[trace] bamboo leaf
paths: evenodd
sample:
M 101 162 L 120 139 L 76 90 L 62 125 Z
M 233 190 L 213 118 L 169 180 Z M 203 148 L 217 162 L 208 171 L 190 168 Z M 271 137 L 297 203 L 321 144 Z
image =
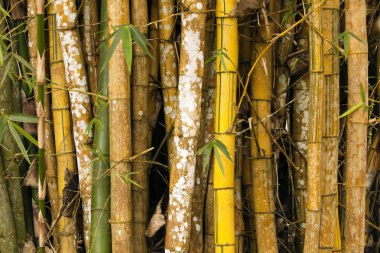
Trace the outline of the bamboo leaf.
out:
M 364 105 L 364 103 L 363 102 L 359 102 L 359 103 L 355 105 L 346 111 L 346 112 L 339 116 L 339 119 L 347 116 L 359 109 L 360 107 Z
M 19 55 L 15 53 L 12 53 L 12 58 L 13 56 L 16 60 L 17 61 L 23 66 L 30 70 L 31 72 L 35 72 L 36 71 L 29 62 L 24 59 L 24 58 Z
M 10 131 L 20 150 L 27 162 L 30 164 L 31 162 L 29 158 L 28 154 L 23 144 L 21 139 L 16 130 L 14 126 L 16 124 L 11 121 L 8 121 L 8 124 Z
M 37 124 L 38 120 L 36 116 L 35 115 L 31 115 L 19 113 L 10 113 L 12 114 L 8 114 L 8 119 L 12 121 L 18 122 L 29 123 Z
M 220 155 L 218 150 L 216 149 L 214 149 L 215 156 L 217 161 L 222 174 L 224 177 L 224 170 Z
M 214 146 L 218 148 L 226 157 L 226 158 L 232 162 L 233 161 L 231 156 L 227 148 L 224 143 L 217 139 L 215 139 L 214 142 Z
M 100 72 L 102 72 L 108 65 L 108 63 L 112 56 L 114 52 L 122 37 L 121 30 L 119 29 L 115 31 L 115 32 L 111 37 L 113 36 L 114 37 L 111 45 L 108 49 L 104 60 L 101 64 Z
M 154 58 L 153 57 L 148 49 L 153 47 L 152 46 L 149 42 L 148 40 L 135 26 L 131 25 L 130 26 L 130 30 L 133 38 L 139 46 L 143 49 L 144 53 L 152 58 Z
M 211 157 L 211 153 L 212 149 L 206 149 L 203 155 L 203 172 L 205 172 L 210 163 Z
M 23 128 L 16 124 L 10 121 L 9 121 L 20 134 L 21 134 L 33 144 L 36 146 L 38 146 L 38 141 L 32 136 L 23 129 Z
M 131 183 L 138 187 L 143 189 L 143 187 L 136 182 L 137 181 L 132 180 L 130 176 L 134 174 L 140 173 L 138 172 L 128 172 L 130 173 L 120 174 L 121 179 L 126 183 Z
M 361 81 L 360 83 L 360 90 L 361 100 L 363 103 L 364 105 L 366 102 L 364 89 Z
M 130 26 L 127 26 L 121 29 L 123 29 L 122 35 L 123 43 L 124 58 L 125 56 L 126 64 L 127 66 L 129 71 L 131 72 L 132 64 L 132 40 L 131 33 L 129 27 Z
M 3 5 L 0 5 L 0 10 L 5 16 L 10 17 L 9 13 L 1 6 Z M 3 20 L 2 22 L 4 22 Z
M 0 117 L 0 142 L 1 144 L 4 135 L 5 127 L 5 123 L 6 123 L 3 117 Z
M 3 85 L 4 81 L 5 81 L 7 76 L 8 76 L 9 70 L 11 66 L 11 61 L 9 60 L 3 70 L 3 72 L 1 80 L 1 85 Z
M 347 33 L 356 39 L 360 42 L 366 45 L 367 43 L 361 39 L 353 33 L 351 32 L 349 32 Z
M 4 64 L 3 59 L 3 55 L 2 48 L 0 45 L 0 66 L 3 66 L 3 62 Z

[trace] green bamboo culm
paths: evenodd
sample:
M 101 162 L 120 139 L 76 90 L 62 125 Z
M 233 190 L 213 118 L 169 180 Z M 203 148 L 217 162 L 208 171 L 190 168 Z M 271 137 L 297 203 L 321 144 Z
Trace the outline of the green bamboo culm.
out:
M 38 128 L 38 199 L 38 206 L 39 210 L 38 217 L 38 227 L 39 245 L 38 253 L 45 253 L 45 241 L 46 237 L 45 224 L 44 220 L 45 218 L 45 197 L 46 193 L 45 172 L 46 174 L 45 165 L 45 157 L 44 134 L 44 124 L 45 120 L 44 115 L 44 102 L 45 80 L 45 65 L 44 42 L 44 0 L 38 0 L 37 3 L 37 72 L 37 83 L 36 83 L 38 92 L 37 97 L 37 106 Z
M 95 124 L 94 147 L 96 159 L 93 165 L 93 179 L 91 201 L 91 220 L 90 247 L 89 252 L 94 253 L 104 253 L 111 252 L 111 230 L 109 222 L 110 216 L 110 188 L 109 165 L 109 120 L 108 103 L 102 99 L 108 96 L 108 68 L 105 69 L 99 73 L 97 91 L 100 96 L 97 97 L 95 106 L 96 106 L 95 118 L 99 121 L 99 124 Z M 107 41 L 106 43 L 108 21 L 107 23 L 107 0 L 101 0 L 101 7 L 100 38 L 101 41 L 100 52 L 100 62 L 103 62 L 107 52 Z

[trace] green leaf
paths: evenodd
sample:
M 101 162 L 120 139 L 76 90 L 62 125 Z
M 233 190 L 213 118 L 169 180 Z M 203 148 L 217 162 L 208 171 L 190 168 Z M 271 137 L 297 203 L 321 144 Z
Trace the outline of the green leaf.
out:
M 120 28 L 117 30 L 116 30 L 114 34 L 109 37 L 113 37 L 112 36 L 114 37 L 111 45 L 108 49 L 104 60 L 101 64 L 100 72 L 102 72 L 108 65 L 108 63 L 112 56 L 114 52 L 122 37 L 122 34 Z M 109 39 L 111 38 L 107 38 Z
M 230 155 L 228 150 L 224 143 L 217 139 L 215 139 L 214 142 L 214 146 L 218 148 L 226 157 L 226 158 L 232 162 L 233 162 L 231 155 Z
M 123 30 L 122 34 L 123 44 L 124 58 L 125 56 L 126 64 L 127 66 L 129 71 L 131 72 L 132 64 L 132 40 L 131 33 L 129 27 L 130 26 L 127 26 L 122 28 Z
M 10 121 L 8 122 L 11 122 L 15 129 L 27 139 L 33 144 L 38 147 L 38 141 L 32 136 L 23 129 L 23 128 L 16 124 Z
M 212 149 L 210 148 L 211 149 L 207 149 L 204 151 L 203 158 L 203 172 L 205 172 L 210 163 L 211 157 L 211 153 Z
M 353 33 L 351 32 L 349 32 L 347 33 L 356 39 L 360 42 L 366 45 L 367 43 L 361 39 Z
M 3 66 L 3 62 L 4 64 L 3 59 L 3 55 L 2 48 L 0 45 L 0 66 Z
M 5 16 L 10 17 L 9 13 L 1 6 L 3 5 L 0 5 L 0 10 Z M 3 20 L 2 22 L 4 22 Z
M 344 56 L 346 60 L 348 56 L 348 52 L 350 47 L 349 35 L 345 33 L 343 38 L 344 46 Z
M 348 110 L 346 112 L 339 116 L 339 119 L 347 116 L 354 112 L 364 105 L 364 103 L 363 102 L 359 102 L 359 103 L 355 105 Z
M 1 144 L 4 134 L 5 128 L 5 124 L 6 122 L 4 118 L 2 117 L 0 117 L 0 142 Z
M 1 85 L 3 85 L 9 73 L 9 70 L 11 66 L 11 60 L 9 60 L 5 66 L 3 70 L 3 72 L 1 80 Z
M 224 170 L 220 155 L 218 150 L 216 149 L 214 149 L 215 156 L 217 161 L 222 174 L 224 177 Z
M 127 183 L 131 183 L 140 188 L 142 189 L 144 188 L 135 181 L 131 179 L 131 175 L 139 173 L 140 172 L 128 172 L 130 173 L 120 174 L 121 179 L 125 182 Z
M 38 120 L 38 119 L 35 115 L 31 115 L 19 113 L 10 113 L 12 114 L 8 114 L 8 119 L 12 121 L 18 122 L 29 123 L 37 124 Z
M 31 162 L 29 158 L 28 154 L 22 142 L 22 141 L 15 128 L 14 125 L 17 125 L 11 121 L 8 121 L 8 125 L 11 133 L 13 135 L 15 142 L 16 140 L 17 145 L 22 153 L 27 162 L 30 164 Z
M 12 58 L 13 56 L 16 60 L 17 61 L 23 66 L 30 70 L 31 72 L 35 72 L 36 71 L 31 64 L 22 57 L 19 55 L 15 53 L 12 53 Z
M 360 83 L 360 90 L 361 100 L 365 105 L 366 102 L 364 88 L 361 82 Z
M 130 30 L 133 38 L 139 46 L 143 49 L 144 53 L 152 58 L 154 58 L 153 57 L 148 49 L 153 47 L 152 46 L 149 42 L 147 38 L 141 33 L 140 32 L 135 26 L 131 25 L 130 26 Z

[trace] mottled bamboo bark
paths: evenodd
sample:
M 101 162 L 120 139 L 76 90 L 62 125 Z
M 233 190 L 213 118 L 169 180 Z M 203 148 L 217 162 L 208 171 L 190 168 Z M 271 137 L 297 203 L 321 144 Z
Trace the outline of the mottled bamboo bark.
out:
M 189 7 L 189 12 L 184 13 L 182 19 L 181 44 L 179 71 L 178 96 L 178 115 L 175 123 L 174 136 L 174 147 L 175 155 L 173 163 L 175 164 L 170 172 L 168 217 L 165 242 L 165 251 L 172 252 L 189 252 L 191 217 L 191 200 L 193 193 L 196 162 L 196 157 L 198 136 L 200 128 L 201 114 L 202 80 L 203 75 L 204 53 L 204 44 L 206 13 L 206 3 L 204 0 L 196 1 L 183 0 L 181 5 Z
M 83 56 L 79 34 L 77 27 L 77 17 L 76 2 L 73 0 L 55 0 L 57 28 L 59 33 L 62 48 L 63 60 L 65 65 L 66 81 L 70 90 L 69 92 L 73 129 L 74 141 L 76 152 L 79 181 L 80 194 L 82 199 L 84 232 L 85 245 L 89 245 L 91 219 L 90 212 L 91 207 L 92 159 L 91 147 L 92 135 L 92 129 L 88 129 L 89 122 L 92 118 L 92 114 L 90 102 L 90 97 L 88 93 L 88 86 Z
M 209 173 L 208 167 L 203 169 L 203 156 L 197 156 L 195 175 L 195 181 L 191 207 L 192 213 L 190 239 L 190 252 L 197 253 L 203 252 L 204 244 L 204 209 L 206 196 L 207 180 Z M 205 139 L 207 123 L 206 112 L 210 107 L 208 107 L 208 84 L 215 83 L 215 74 L 211 74 L 211 67 L 214 63 L 205 63 L 203 77 L 201 107 L 201 117 L 200 128 L 198 136 L 198 150 L 207 143 L 207 139 Z M 209 59 L 211 56 L 212 50 L 214 43 L 214 25 L 215 19 L 209 16 L 206 17 L 204 59 Z M 211 124 L 213 124 L 212 120 Z
M 346 172 L 345 176 L 346 180 L 346 211 L 344 231 L 344 252 L 363 252 L 365 244 L 365 176 L 367 159 L 366 155 L 367 149 L 367 134 L 368 114 L 363 107 L 347 116 L 346 163 Z M 364 92 L 365 104 L 368 105 L 368 48 L 366 44 L 351 36 L 349 39 L 350 46 L 347 59 L 348 63 L 348 108 L 352 107 L 358 103 L 362 102 L 361 88 Z M 366 1 L 362 0 L 347 0 L 345 3 L 345 30 L 354 34 L 363 41 L 367 41 L 366 16 Z
M 97 70 L 98 58 L 96 52 L 99 45 L 99 33 L 98 24 L 99 20 L 98 15 L 97 0 L 84 0 L 83 10 L 83 46 L 84 60 L 87 66 L 88 79 L 89 85 L 89 91 L 91 94 L 91 101 L 94 106 L 97 101 L 96 100 L 98 75 Z M 89 246 L 88 244 L 85 246 Z M 85 241 L 88 242 L 88 240 Z
M 325 181 L 321 176 L 321 169 L 323 165 L 322 160 L 322 152 L 323 118 L 324 91 L 323 68 L 323 58 L 322 37 L 315 31 L 321 29 L 321 22 L 322 12 L 321 7 L 316 7 L 322 2 L 319 0 L 312 0 L 311 4 L 313 12 L 310 16 L 310 21 L 313 26 L 309 30 L 310 64 L 310 88 L 308 137 L 307 174 L 307 195 L 306 218 L 305 238 L 304 247 L 304 252 L 314 253 L 319 251 L 320 247 L 320 240 L 319 236 L 320 230 L 321 208 L 321 181 Z
M 337 219 L 340 217 L 336 216 L 337 207 L 338 187 L 337 183 L 338 173 L 339 120 L 339 110 L 340 106 L 339 99 L 339 56 L 335 53 L 334 48 L 329 42 L 323 41 L 323 70 L 325 90 L 324 96 L 325 98 L 324 105 L 324 120 L 325 124 L 323 128 L 323 135 L 322 160 L 323 164 L 321 172 L 321 179 L 325 179 L 321 181 L 321 206 L 322 210 L 321 217 L 320 246 L 320 252 L 330 252 L 334 249 L 335 233 Z M 339 29 L 339 0 L 326 1 L 322 6 L 322 32 L 325 40 L 334 41 L 338 41 Z
M 114 52 L 108 64 L 109 78 L 108 88 L 109 98 L 109 114 L 110 136 L 110 153 L 111 175 L 111 217 L 112 253 L 124 252 L 129 253 L 133 252 L 132 229 L 132 201 L 131 184 L 122 180 L 121 175 L 131 173 L 131 168 L 130 164 L 126 159 L 132 156 L 131 127 L 131 114 L 130 110 L 131 100 L 130 74 L 126 65 L 125 56 L 120 42 Z M 108 20 L 108 34 L 113 34 L 115 26 L 129 24 L 130 20 L 129 13 L 129 0 L 108 0 L 107 4 Z M 109 41 L 109 44 L 113 41 Z
M 259 60 L 258 64 L 252 73 L 251 86 L 251 114 L 252 118 L 251 141 L 250 145 L 252 161 L 251 162 L 251 175 L 253 191 L 253 203 L 255 219 L 257 244 L 257 249 L 259 253 L 270 252 L 278 252 L 276 233 L 276 228 L 274 210 L 275 212 L 273 185 L 272 150 L 272 141 L 270 136 L 271 126 L 271 119 L 267 117 L 271 114 L 272 83 L 273 81 L 273 50 L 269 49 Z M 254 38 L 252 53 L 252 61 L 256 60 L 257 55 L 267 47 L 273 33 L 273 24 L 264 22 L 263 16 L 260 16 L 260 25 Z
M 57 177 L 58 207 L 65 209 L 68 205 L 63 205 L 64 199 L 64 188 L 69 182 L 66 176 L 68 170 L 73 175 L 77 174 L 77 170 L 75 158 L 75 149 L 72 135 L 69 97 L 65 75 L 65 67 L 64 67 L 62 51 L 59 35 L 57 28 L 55 5 L 50 5 L 48 11 L 49 37 L 50 72 L 51 84 L 52 108 L 55 145 L 57 164 Z M 55 250 L 62 253 L 65 252 L 69 253 L 76 252 L 76 237 L 75 219 L 69 215 L 64 215 L 60 217 L 53 213 L 53 220 L 59 219 L 57 222 L 59 248 Z M 50 193 L 50 186 L 48 182 L 49 192 Z M 72 199 L 67 201 L 73 201 Z
M 178 69 L 177 64 L 177 49 L 174 41 L 175 25 L 175 0 L 158 0 L 159 17 L 159 21 L 158 25 L 159 29 L 159 37 L 160 41 L 159 45 L 160 55 L 160 62 L 161 84 L 165 117 L 165 121 L 166 131 L 169 132 L 175 121 L 178 101 L 177 100 Z M 168 138 L 167 142 L 168 152 L 168 161 L 170 168 L 174 167 L 172 162 L 174 158 L 174 154 L 173 131 Z
M 21 186 L 21 180 L 18 167 L 22 158 L 21 156 L 17 155 L 20 151 L 8 126 L 5 124 L 3 137 L 1 141 L 1 153 L 6 182 L 15 226 L 17 237 L 17 242 L 21 244 L 26 240 L 26 233 L 22 195 Z M 0 98 L 0 110 L 2 114 L 8 114 L 13 112 L 13 101 L 12 88 L 13 84 L 8 74 L 5 78 L 0 84 L 1 95 Z M 5 17 L 3 11 L 0 14 L 0 30 L 3 36 L 7 37 Z M 0 3 L 3 9 L 4 8 L 4 4 L 2 0 Z M 2 52 L 6 52 L 6 48 L 2 48 Z
M 305 74 L 294 83 L 293 94 L 294 99 L 291 136 L 295 146 L 292 153 L 293 157 L 293 161 L 296 166 L 293 170 L 294 179 L 295 195 L 296 200 L 295 204 L 296 208 L 297 230 L 297 239 L 296 241 L 298 250 L 303 250 L 306 222 L 306 203 L 307 191 L 306 187 L 307 181 L 307 142 L 309 118 L 309 87 L 310 79 L 309 74 Z M 308 39 L 308 25 L 303 24 L 297 38 L 298 50 L 308 50 L 309 46 Z
M 216 253 L 235 253 L 234 189 L 234 180 L 235 132 L 234 121 L 236 113 L 236 96 L 238 57 L 238 25 L 237 18 L 228 15 L 235 7 L 235 0 L 216 0 L 216 20 L 217 42 L 216 49 L 223 52 L 228 55 L 228 60 L 223 56 L 219 55 L 216 59 L 216 107 L 214 123 L 215 138 L 223 143 L 231 156 L 232 161 L 221 155 L 221 165 L 214 159 L 214 244 Z M 224 61 L 225 65 L 222 63 L 222 56 Z
M 132 99 L 132 149 L 133 155 L 136 155 L 149 148 L 149 104 L 147 99 L 149 94 L 149 74 L 148 57 L 140 46 L 135 45 L 133 49 L 133 59 L 132 70 L 133 74 Z M 145 237 L 145 233 L 148 217 L 148 193 L 149 193 L 148 165 L 145 161 L 149 159 L 148 155 L 142 155 L 132 162 L 132 171 L 135 173 L 132 178 L 140 186 L 132 185 L 133 221 L 133 240 L 135 253 L 144 253 L 148 250 Z M 144 37 L 148 38 L 148 4 L 147 0 L 131 0 L 131 16 L 132 24 L 137 27 Z
M 18 248 L 17 238 L 16 233 L 15 226 L 12 214 L 12 211 L 7 189 L 5 176 L 4 175 L 3 164 L 0 155 L 0 203 L 1 207 L 0 212 L 0 252 L 17 252 Z

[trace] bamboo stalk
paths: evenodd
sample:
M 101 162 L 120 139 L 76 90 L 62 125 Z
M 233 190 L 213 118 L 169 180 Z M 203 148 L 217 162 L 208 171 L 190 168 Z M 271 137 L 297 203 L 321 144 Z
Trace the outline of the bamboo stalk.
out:
M 148 149 L 150 140 L 149 133 L 149 103 L 147 99 L 149 94 L 149 78 L 148 57 L 144 52 L 142 48 L 137 45 L 133 47 L 133 59 L 132 70 L 133 74 L 132 103 L 132 154 L 136 155 Z M 148 206 L 149 181 L 148 174 L 148 163 L 143 162 L 148 159 L 148 155 L 142 155 L 132 162 L 132 171 L 135 173 L 132 178 L 140 186 L 132 185 L 133 221 L 133 234 L 134 252 L 139 253 L 146 253 L 147 247 L 145 232 L 147 225 L 149 207 Z M 132 8 L 131 13 L 132 24 L 137 27 L 144 37 L 148 38 L 148 2 L 145 0 L 132 0 L 131 3 Z
M 321 183 L 321 209 L 322 207 L 321 218 L 320 245 L 321 250 L 318 252 L 330 252 L 334 248 L 336 228 L 340 228 L 334 224 L 339 222 L 339 216 L 336 215 L 337 209 L 338 185 L 337 179 L 338 177 L 338 161 L 339 135 L 339 110 L 340 106 L 339 99 L 339 59 L 331 43 L 323 42 L 323 70 L 325 90 L 324 115 L 324 123 L 322 141 L 323 141 L 322 156 L 323 164 L 321 172 L 321 178 L 324 179 Z M 334 41 L 338 41 L 339 29 L 339 0 L 325 2 L 322 6 L 322 32 L 325 40 Z
M 157 99 L 157 89 L 158 85 L 160 68 L 159 49 L 158 23 L 153 23 L 150 27 L 149 35 L 150 41 L 152 48 L 151 53 L 153 57 L 148 59 L 149 61 L 148 65 L 150 66 L 149 77 L 148 97 L 149 123 L 149 147 L 152 143 L 152 135 L 153 129 L 156 125 L 159 112 L 159 108 L 161 108 L 161 104 L 155 105 L 160 102 Z M 150 18 L 150 22 L 157 22 L 158 18 L 158 0 L 151 1 Z
M 109 78 L 108 88 L 109 98 L 109 115 L 110 135 L 110 153 L 111 175 L 111 218 L 112 252 L 124 252 L 128 253 L 133 252 L 132 229 L 132 207 L 131 184 L 122 181 L 121 175 L 128 175 L 131 170 L 130 164 L 126 159 L 132 156 L 131 127 L 131 113 L 129 109 L 131 102 L 130 77 L 124 57 L 126 57 L 120 43 L 116 48 L 108 64 Z M 129 0 L 108 0 L 107 10 L 109 23 L 108 24 L 108 34 L 111 34 L 116 26 L 129 24 L 130 21 Z M 109 45 L 113 42 L 109 41 Z
M 178 71 L 177 60 L 177 49 L 174 41 L 175 25 L 175 0 L 158 0 L 159 18 L 160 22 L 158 26 L 159 28 L 159 37 L 160 41 L 159 45 L 160 55 L 160 64 L 161 84 L 165 117 L 165 122 L 166 132 L 169 132 L 175 121 L 178 101 L 177 96 Z M 167 142 L 168 152 L 168 162 L 171 169 L 173 169 L 174 152 L 173 131 L 168 138 Z
M 207 181 L 209 173 L 209 169 L 207 168 L 203 169 L 203 160 L 201 156 L 198 156 L 196 161 L 195 178 L 194 190 L 191 207 L 192 216 L 191 221 L 190 244 L 190 252 L 199 253 L 203 252 L 204 246 L 204 214 L 205 210 L 204 209 L 206 197 Z M 209 107 L 209 85 L 215 82 L 215 73 L 211 74 L 211 67 L 215 62 L 205 64 L 203 77 L 201 107 L 201 119 L 198 137 L 198 150 L 206 144 L 209 139 L 204 137 L 209 133 L 206 129 L 208 122 L 213 127 L 213 120 L 210 121 L 206 116 L 213 118 L 213 113 L 211 116 L 209 111 L 213 106 Z M 211 56 L 214 43 L 214 24 L 215 20 L 209 12 L 206 18 L 205 36 L 204 58 L 208 60 Z M 210 133 L 214 133 L 212 127 Z
M 17 252 L 18 248 L 17 238 L 14 221 L 12 215 L 12 211 L 7 189 L 6 180 L 4 175 L 3 164 L 0 155 L 0 203 L 1 207 L 0 212 L 0 232 L 1 236 L 0 243 L 0 252 Z M 0 93 L 2 90 L 0 88 Z
M 296 242 L 298 250 L 303 250 L 306 222 L 306 203 L 307 191 L 306 187 L 307 183 L 307 156 L 308 150 L 307 142 L 309 118 L 309 99 L 310 101 L 309 90 L 310 78 L 308 72 L 296 81 L 295 80 L 293 91 L 294 102 L 293 107 L 293 115 L 291 136 L 295 146 L 292 153 L 293 157 L 293 161 L 296 166 L 297 167 L 293 169 L 296 205 L 296 218 L 298 222 L 297 231 L 297 238 Z M 303 24 L 297 36 L 297 43 L 299 46 L 298 50 L 308 50 L 309 46 L 308 37 L 308 27 L 304 24 Z
M 99 30 L 97 25 L 99 21 L 98 14 L 97 1 L 93 0 L 85 0 L 83 7 L 83 44 L 83 48 L 84 60 L 87 66 L 88 75 L 89 83 L 89 90 L 91 94 L 91 101 L 94 106 L 96 102 L 97 86 L 97 78 L 97 68 L 98 58 L 96 54 L 96 50 L 99 45 Z M 87 244 L 86 245 L 88 249 L 89 244 L 89 240 L 86 240 Z
M 111 229 L 108 221 L 110 217 L 110 179 L 108 171 L 110 166 L 109 161 L 109 109 L 107 101 L 99 98 L 99 99 L 95 105 L 95 117 L 99 120 L 101 124 L 95 126 L 94 146 L 95 152 L 95 160 L 93 166 L 93 178 L 91 216 L 91 233 L 90 246 L 87 250 L 93 253 L 107 253 L 111 252 Z M 101 42 L 99 61 L 102 62 L 105 60 L 106 54 L 108 47 L 106 43 L 108 25 L 107 16 L 107 0 L 101 0 L 100 30 L 100 34 L 99 34 Z M 107 97 L 108 95 L 108 70 L 107 68 L 98 74 L 98 83 L 97 87 L 99 95 Z
M 183 13 L 181 36 L 181 45 L 179 71 L 178 96 L 178 115 L 175 122 L 174 137 L 174 147 L 175 155 L 173 163 L 176 166 L 171 169 L 170 174 L 168 217 L 165 241 L 165 250 L 171 252 L 188 252 L 189 248 L 191 219 L 191 200 L 193 193 L 196 162 L 196 155 L 199 130 L 200 131 L 201 111 L 202 84 L 204 57 L 204 43 L 206 14 L 203 12 L 207 9 L 205 0 L 193 1 L 183 0 L 181 4 L 189 8 L 188 12 Z
M 16 142 L 8 126 L 5 126 L 3 138 L 1 142 L 1 153 L 3 165 L 8 191 L 14 221 L 17 237 L 17 242 L 21 244 L 26 240 L 26 233 L 23 202 L 21 187 L 21 179 L 19 173 L 18 165 L 19 165 L 22 157 L 16 154 L 20 152 Z M 0 98 L 0 110 L 2 114 L 7 114 L 13 112 L 13 104 L 14 102 L 12 89 L 13 83 L 8 74 L 0 84 L 1 95 Z M 0 30 L 3 34 L 3 36 L 7 37 L 6 30 L 6 23 L 4 13 L 0 12 Z M 4 8 L 4 4 L 2 0 L 0 3 L 3 9 Z M 2 52 L 6 52 L 6 48 L 2 48 Z M 8 64 L 13 64 L 16 62 L 12 62 Z
M 217 50 L 224 50 L 230 60 L 224 59 L 225 64 L 225 68 L 223 68 L 220 54 L 216 60 L 216 107 L 214 125 L 215 129 L 215 138 L 225 144 L 232 158 L 232 162 L 225 157 L 221 157 L 223 169 L 223 174 L 222 169 L 214 158 L 214 206 L 215 252 L 222 252 L 229 253 L 235 251 L 234 206 L 234 159 L 235 137 L 233 122 L 236 112 L 235 106 L 236 96 L 237 67 L 238 57 L 238 41 L 237 18 L 232 17 L 228 14 L 235 8 L 235 1 L 231 0 L 226 1 L 216 0 Z
M 91 162 L 93 157 L 91 152 L 92 128 L 88 129 L 92 116 L 90 101 L 90 97 L 88 94 L 88 86 L 81 44 L 76 22 L 78 13 L 77 15 L 75 0 L 64 1 L 62 0 L 55 0 L 57 27 L 61 42 L 63 56 L 63 60 L 65 65 L 66 81 L 70 90 L 69 93 L 74 137 L 74 141 L 76 152 L 80 191 L 82 199 L 83 213 L 83 223 L 85 244 L 89 246 L 91 219 L 90 211 L 91 207 L 92 166 Z
M 346 252 L 363 252 L 365 245 L 365 175 L 367 163 L 367 159 L 366 155 L 367 149 L 367 134 L 368 114 L 363 107 L 347 116 L 347 135 L 346 143 L 347 147 L 346 154 L 346 172 L 345 176 L 346 180 L 346 212 L 344 230 L 344 243 L 343 250 Z M 366 106 L 368 103 L 368 49 L 367 44 L 360 41 L 367 42 L 366 19 L 366 2 L 363 0 L 349 0 L 345 2 L 345 27 L 346 31 L 355 34 L 361 41 L 353 37 L 349 38 L 350 47 L 348 51 L 347 62 L 348 60 L 348 109 L 360 102 L 363 102 L 361 97 L 364 95 Z
M 45 163 L 46 165 L 45 156 L 45 115 L 44 111 L 45 97 L 45 86 L 46 82 L 45 75 L 45 52 L 44 12 L 44 0 L 37 0 L 37 17 L 36 15 L 37 22 L 37 79 L 36 84 L 38 93 L 37 96 L 37 107 L 38 128 L 37 132 L 38 142 L 38 206 L 39 210 L 38 217 L 38 252 L 45 253 L 46 235 L 46 229 L 45 220 L 46 212 L 45 208 L 46 186 L 46 170 Z
M 77 172 L 75 157 L 75 149 L 72 137 L 71 120 L 69 108 L 69 95 L 67 90 L 67 86 L 65 78 L 65 71 L 60 40 L 57 28 L 56 17 L 56 9 L 54 4 L 50 4 L 48 11 L 49 39 L 50 49 L 49 47 L 50 59 L 50 71 L 52 91 L 52 109 L 55 145 L 57 164 L 57 179 L 58 205 L 64 214 L 61 218 L 53 212 L 53 220 L 58 219 L 57 224 L 59 248 L 56 250 L 59 252 L 76 252 L 76 242 L 75 237 L 76 231 L 74 218 L 70 215 L 66 214 L 67 203 L 63 203 L 71 200 L 64 200 L 64 188 L 69 182 L 69 178 L 65 176 L 68 172 L 74 176 Z
M 253 191 L 253 203 L 256 229 L 257 247 L 258 252 L 278 252 L 274 210 L 275 212 L 273 185 L 272 150 L 272 141 L 270 136 L 271 126 L 271 119 L 267 117 L 271 114 L 272 83 L 273 79 L 273 50 L 268 50 L 259 61 L 259 63 L 252 73 L 251 86 L 251 115 L 252 119 L 251 140 L 250 144 L 252 161 L 251 164 L 251 175 Z M 265 22 L 261 15 L 260 20 L 261 25 L 257 31 L 256 40 L 253 42 L 252 61 L 256 60 L 257 55 L 267 47 L 273 33 L 273 24 Z
M 321 176 L 322 159 L 322 138 L 324 125 L 323 120 L 324 110 L 323 112 L 324 96 L 323 69 L 323 49 L 322 38 L 315 30 L 321 30 L 321 23 L 322 11 L 320 7 L 316 7 L 322 2 L 319 0 L 310 1 L 315 11 L 310 15 L 310 21 L 313 26 L 309 30 L 310 64 L 310 89 L 309 112 L 308 146 L 307 177 L 307 196 L 306 219 L 304 250 L 306 252 L 318 252 L 320 248 L 320 241 L 319 236 L 320 230 L 321 208 L 321 185 L 324 180 Z

